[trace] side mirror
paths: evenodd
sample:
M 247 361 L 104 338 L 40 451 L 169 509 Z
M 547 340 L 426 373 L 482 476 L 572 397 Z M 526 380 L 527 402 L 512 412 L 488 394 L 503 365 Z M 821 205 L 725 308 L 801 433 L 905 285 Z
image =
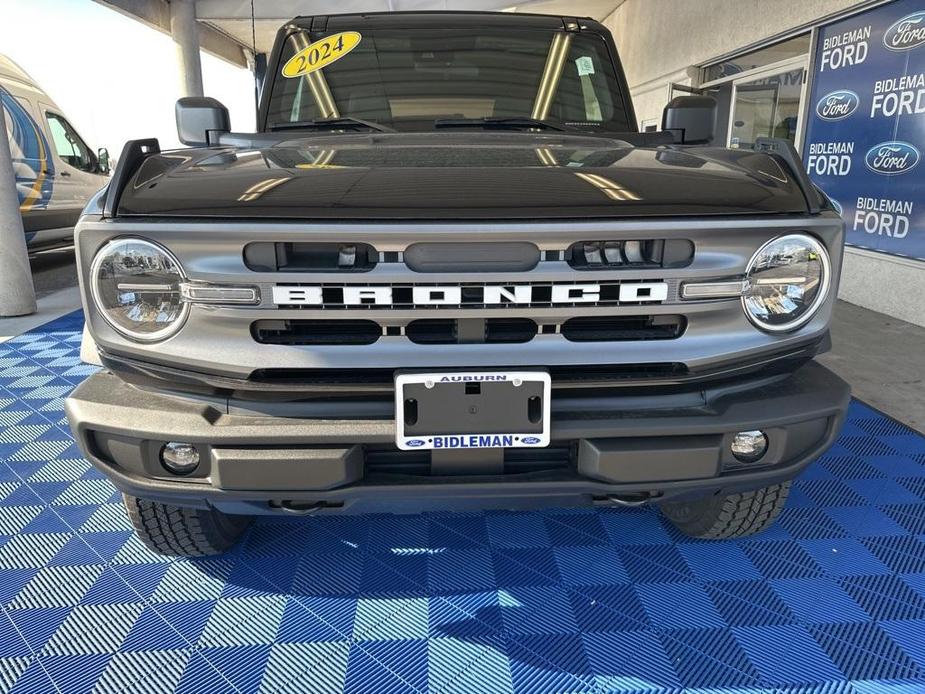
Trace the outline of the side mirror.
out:
M 177 100 L 175 111 L 179 140 L 184 144 L 192 146 L 206 146 L 216 142 L 218 134 L 230 131 L 230 122 L 229 113 L 226 107 L 216 99 L 208 97 L 185 97 Z
M 664 109 L 662 124 L 663 130 L 678 131 L 680 144 L 710 144 L 714 137 L 716 126 L 717 104 L 713 97 L 699 95 L 678 96 L 671 100 Z
M 99 148 L 97 153 L 98 157 L 98 170 L 100 174 L 108 174 L 110 171 L 110 156 L 106 148 Z

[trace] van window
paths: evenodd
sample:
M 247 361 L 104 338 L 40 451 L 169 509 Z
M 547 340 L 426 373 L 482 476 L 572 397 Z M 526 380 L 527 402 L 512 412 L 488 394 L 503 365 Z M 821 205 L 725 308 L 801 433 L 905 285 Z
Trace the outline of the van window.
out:
M 46 112 L 47 120 L 55 149 L 59 157 L 68 164 L 83 171 L 94 172 L 96 165 L 89 148 L 69 123 L 60 115 L 50 112 Z
M 22 154 L 19 150 L 19 143 L 14 134 L 16 128 L 15 124 L 16 120 L 14 115 L 11 110 L 15 104 L 14 98 L 5 91 L 0 88 L 0 107 L 3 107 L 6 134 L 11 148 L 11 153 L 14 160 L 22 158 Z
M 0 87 L 0 103 L 3 108 L 6 132 L 11 152 L 13 169 L 19 185 L 26 181 L 35 181 L 39 171 L 47 168 L 43 145 L 45 138 L 40 136 L 29 112 L 30 108 L 29 102 L 19 97 L 14 97 Z

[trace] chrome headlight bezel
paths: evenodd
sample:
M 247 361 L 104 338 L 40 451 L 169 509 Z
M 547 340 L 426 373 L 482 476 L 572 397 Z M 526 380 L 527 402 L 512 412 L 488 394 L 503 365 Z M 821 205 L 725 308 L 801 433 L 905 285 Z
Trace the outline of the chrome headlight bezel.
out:
M 115 251 L 129 244 L 146 246 L 154 252 L 167 258 L 177 270 L 177 292 L 180 297 L 180 285 L 188 280 L 185 270 L 175 255 L 162 245 L 142 237 L 119 237 L 109 241 L 98 249 L 92 261 L 88 278 L 90 293 L 96 310 L 106 323 L 122 336 L 135 342 L 149 344 L 163 341 L 175 335 L 184 325 L 190 312 L 190 304 L 180 298 L 180 312 L 175 320 L 163 329 L 147 333 L 139 333 L 128 328 L 112 319 L 100 295 L 99 274 L 102 263 Z
M 760 330 L 770 333 L 786 333 L 795 331 L 807 324 L 815 315 L 828 298 L 832 280 L 831 261 L 825 245 L 817 238 L 807 233 L 791 233 L 776 237 L 766 242 L 753 254 L 746 268 L 745 286 L 741 299 L 742 309 L 749 321 Z M 779 324 L 769 324 L 764 322 L 751 311 L 747 302 L 752 275 L 759 260 L 768 249 L 775 245 L 784 242 L 799 242 L 804 243 L 817 253 L 821 267 L 820 287 L 809 306 L 796 318 L 790 322 Z

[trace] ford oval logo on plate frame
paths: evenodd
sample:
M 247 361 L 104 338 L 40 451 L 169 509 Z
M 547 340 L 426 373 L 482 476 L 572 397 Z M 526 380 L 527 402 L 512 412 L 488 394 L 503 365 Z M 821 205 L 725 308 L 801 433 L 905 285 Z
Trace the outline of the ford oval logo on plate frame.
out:
M 870 148 L 865 156 L 866 167 L 877 174 L 890 176 L 903 174 L 913 169 L 919 163 L 921 155 L 918 149 L 912 144 L 901 141 L 886 141 L 878 144 Z
M 820 98 L 816 105 L 816 114 L 822 119 L 828 121 L 834 121 L 841 120 L 850 116 L 856 111 L 860 103 L 859 96 L 854 92 L 850 90 L 837 90 L 827 94 Z
M 910 50 L 925 44 L 925 9 L 908 15 L 898 20 L 885 31 L 883 38 L 883 43 L 886 48 L 895 52 Z

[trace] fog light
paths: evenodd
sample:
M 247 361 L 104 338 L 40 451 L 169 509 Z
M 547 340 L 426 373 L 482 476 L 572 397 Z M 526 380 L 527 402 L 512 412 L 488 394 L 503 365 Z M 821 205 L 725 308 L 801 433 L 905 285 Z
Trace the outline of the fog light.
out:
M 177 442 L 169 442 L 162 449 L 160 455 L 162 465 L 170 472 L 174 474 L 183 475 L 191 473 L 197 468 L 200 458 L 198 450 L 192 444 Z
M 761 458 L 767 450 L 768 440 L 765 434 L 759 430 L 754 430 L 735 433 L 731 447 L 731 451 L 737 460 L 744 463 L 751 463 L 755 462 Z

